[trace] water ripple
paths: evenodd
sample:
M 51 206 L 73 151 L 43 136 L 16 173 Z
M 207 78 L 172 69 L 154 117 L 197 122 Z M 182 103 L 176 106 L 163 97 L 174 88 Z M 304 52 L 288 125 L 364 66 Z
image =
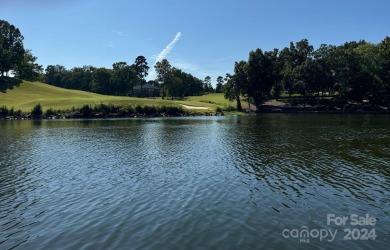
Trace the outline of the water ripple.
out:
M 388 238 L 389 224 L 390 135 L 387 118 L 347 117 L 291 115 L 267 115 L 255 117 L 227 117 L 132 120 L 44 121 L 38 124 L 27 121 L 3 123 L 2 148 L 0 156 L 0 249 L 108 249 L 162 249 L 197 248 L 249 249 L 270 244 L 271 248 L 306 247 L 295 242 L 282 238 L 280 234 L 284 228 L 299 228 L 306 225 L 312 228 L 326 227 L 326 213 L 345 215 L 368 213 L 378 218 L 377 232 L 379 241 L 371 242 L 347 243 L 340 241 L 323 245 L 314 241 L 312 246 L 320 248 L 341 248 L 384 247 Z

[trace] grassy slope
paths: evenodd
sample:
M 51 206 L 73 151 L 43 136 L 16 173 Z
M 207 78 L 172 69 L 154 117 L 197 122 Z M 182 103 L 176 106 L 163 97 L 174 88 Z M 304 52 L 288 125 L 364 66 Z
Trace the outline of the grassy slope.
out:
M 117 105 L 125 106 L 130 105 L 134 106 L 139 104 L 142 105 L 158 105 L 175 106 L 182 104 L 203 107 L 208 107 L 212 110 L 215 110 L 218 106 L 222 107 L 230 105 L 234 105 L 234 103 L 230 103 L 224 99 L 222 94 L 211 94 L 203 96 L 189 97 L 182 100 L 162 100 L 161 98 L 153 99 L 145 98 L 125 97 L 101 95 L 93 93 L 75 90 L 64 89 L 38 82 L 31 82 L 23 81 L 20 85 L 6 91 L 6 93 L 0 93 L 0 106 L 4 105 L 10 108 L 14 106 L 15 110 L 20 109 L 25 112 L 29 112 L 38 103 L 42 104 L 43 110 L 46 110 L 49 108 L 65 110 L 74 107 L 80 107 L 86 104 L 94 105 L 101 103 L 111 103 Z
M 90 104 L 92 105 L 102 103 L 110 103 L 123 106 L 132 105 L 134 106 L 139 104 L 142 105 L 178 105 L 175 102 L 158 99 L 147 99 L 131 97 L 108 96 L 87 92 L 60 88 L 42 83 L 23 81 L 20 85 L 11 90 L 7 90 L 7 93 L 0 93 L 0 106 L 5 105 L 10 108 L 11 107 L 25 111 L 30 111 L 37 103 L 41 104 L 44 110 L 49 108 L 58 109 L 69 109 L 73 107 L 80 107 L 86 104 Z
M 236 106 L 235 102 L 230 102 L 226 99 L 224 98 L 223 94 L 206 94 L 208 95 L 198 96 L 192 96 L 185 98 L 182 102 L 183 104 L 196 106 L 211 107 L 216 107 L 218 106 L 222 108 L 230 105 L 231 106 Z
M 203 107 L 207 107 L 215 111 L 216 108 L 219 107 L 223 109 L 223 110 L 230 106 L 234 108 L 236 107 L 236 103 L 235 101 L 231 102 L 224 98 L 223 94 L 206 94 L 208 95 L 198 96 L 193 96 L 187 97 L 183 100 L 179 101 L 181 103 L 187 105 Z M 244 114 L 242 112 L 234 111 L 224 111 L 224 114 L 229 115 L 240 115 Z M 247 104 L 243 102 L 242 102 L 243 107 Z

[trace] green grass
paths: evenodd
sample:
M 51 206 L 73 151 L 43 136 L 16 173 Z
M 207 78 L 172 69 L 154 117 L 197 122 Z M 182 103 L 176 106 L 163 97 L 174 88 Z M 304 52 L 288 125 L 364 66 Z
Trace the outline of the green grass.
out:
M 38 82 L 34 82 L 22 81 L 19 86 L 15 86 L 11 89 L 7 89 L 5 92 L 0 92 L 0 106 L 4 105 L 10 108 L 14 107 L 15 110 L 21 109 L 24 112 L 30 112 L 33 107 L 38 103 L 41 104 L 43 111 L 51 108 L 57 110 L 65 110 L 74 108 L 79 108 L 87 104 L 94 106 L 94 105 L 102 103 L 123 106 L 128 106 L 130 105 L 134 107 L 138 105 L 159 106 L 178 106 L 181 104 L 200 107 L 208 107 L 210 112 L 214 112 L 218 106 L 223 109 L 229 106 L 235 106 L 235 102 L 230 102 L 223 97 L 223 94 L 210 94 L 202 96 L 197 96 L 187 97 L 182 100 L 164 100 L 160 98 L 150 99 L 152 98 L 141 98 L 121 96 L 114 96 L 102 95 L 83 91 L 66 89 Z M 198 111 L 194 110 L 194 112 L 205 112 L 203 111 Z
M 38 82 L 31 82 L 23 81 L 19 86 L 15 86 L 13 89 L 9 89 L 4 93 L 0 92 L 0 106 L 6 105 L 9 108 L 14 107 L 15 110 L 20 109 L 25 112 L 30 112 L 33 107 L 38 103 L 40 103 L 44 111 L 50 108 L 63 110 L 70 109 L 73 107 L 78 108 L 86 104 L 93 105 L 102 103 L 126 106 L 130 105 L 134 106 L 139 105 L 174 106 L 178 106 L 177 102 L 169 100 L 141 98 L 121 96 L 111 96 L 103 95 L 82 91 L 65 89 Z
M 225 111 L 225 109 L 228 109 L 232 107 L 234 108 L 236 107 L 236 103 L 235 101 L 231 102 L 228 101 L 230 100 L 225 99 L 223 94 L 219 93 L 217 94 L 209 94 L 201 96 L 193 96 L 187 97 L 183 100 L 178 102 L 182 104 L 194 106 L 204 107 L 208 107 L 215 111 L 217 107 L 219 107 L 223 109 L 225 114 L 230 114 L 232 115 L 241 114 L 241 112 L 233 111 Z M 242 100 L 242 106 L 246 105 L 246 101 Z
M 201 96 L 193 96 L 187 97 L 183 100 L 187 103 L 195 103 L 193 104 L 199 103 L 199 105 L 204 106 L 206 107 L 207 105 L 216 106 L 221 106 L 235 105 L 235 103 L 234 102 L 230 102 L 226 99 L 224 98 L 223 94 L 219 93 L 217 94 L 209 94 Z

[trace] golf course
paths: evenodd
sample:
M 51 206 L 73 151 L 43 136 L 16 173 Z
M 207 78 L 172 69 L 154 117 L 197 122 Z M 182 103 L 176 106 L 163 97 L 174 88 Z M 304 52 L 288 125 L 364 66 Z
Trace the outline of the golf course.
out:
M 44 112 L 48 109 L 63 110 L 68 110 L 74 108 L 79 108 L 87 104 L 92 106 L 97 105 L 102 103 L 107 104 L 111 104 L 119 106 L 181 106 L 187 109 L 192 109 L 199 112 L 209 111 L 214 112 L 219 107 L 223 109 L 235 105 L 224 98 L 222 94 L 211 94 L 200 96 L 186 97 L 182 99 L 166 100 L 159 98 L 142 98 L 123 96 L 114 96 L 104 95 L 88 92 L 61 88 L 39 82 L 22 81 L 21 83 L 16 85 L 9 89 L 0 92 L 0 106 L 5 106 L 9 108 L 19 109 L 23 112 L 29 112 L 36 104 L 40 103 Z

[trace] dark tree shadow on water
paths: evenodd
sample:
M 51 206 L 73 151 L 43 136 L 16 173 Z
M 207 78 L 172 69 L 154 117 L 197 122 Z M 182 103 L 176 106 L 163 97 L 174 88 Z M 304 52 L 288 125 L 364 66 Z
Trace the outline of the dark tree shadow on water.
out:
M 0 92 L 5 93 L 6 93 L 8 89 L 11 90 L 16 86 L 17 87 L 19 87 L 21 82 L 23 82 L 20 80 L 15 78 L 5 77 L 0 77 Z

